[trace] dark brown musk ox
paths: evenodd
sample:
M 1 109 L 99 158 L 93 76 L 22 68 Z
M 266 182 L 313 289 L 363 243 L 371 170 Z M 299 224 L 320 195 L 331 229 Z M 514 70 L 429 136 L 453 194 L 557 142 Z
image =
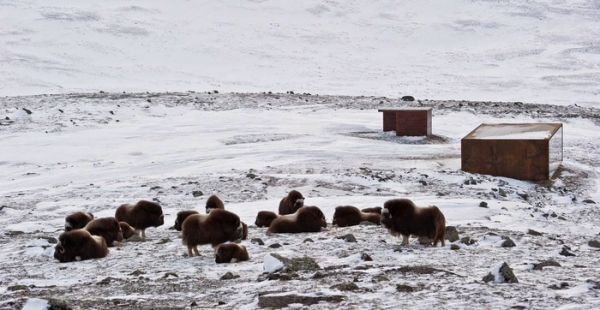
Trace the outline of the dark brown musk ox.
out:
M 249 256 L 247 251 L 244 246 L 236 243 L 228 243 L 219 244 L 215 250 L 215 261 L 217 264 L 224 263 L 234 263 L 242 261 L 249 261 Z
M 94 219 L 94 217 L 92 213 L 88 212 L 79 211 L 69 215 L 65 218 L 65 231 L 68 231 L 76 229 L 80 229 L 84 227 L 88 223 Z
M 256 227 L 269 227 L 274 219 L 275 219 L 279 216 L 274 212 L 270 211 L 259 211 L 256 218 L 255 223 Z
M 363 212 L 356 207 L 352 206 L 338 206 L 335 210 L 333 217 L 332 225 L 336 225 L 339 227 L 343 227 L 359 225 L 363 221 L 367 221 L 379 225 L 381 216 L 376 213 L 369 213 Z
M 291 190 L 287 196 L 283 198 L 280 202 L 278 212 L 279 210 L 279 215 L 286 215 L 295 213 L 299 209 L 304 206 L 304 198 L 301 193 L 295 190 Z
M 280 216 L 273 221 L 267 231 L 268 234 L 273 233 L 292 233 L 315 232 L 319 232 L 323 228 L 327 227 L 326 219 L 322 211 L 317 206 L 305 206 L 297 210 L 297 213 Z
M 382 207 L 367 207 L 369 208 L 365 208 L 361 209 L 362 212 L 367 213 L 375 213 L 379 215 L 381 214 Z
M 187 246 L 189 256 L 192 257 L 194 252 L 198 256 L 200 256 L 197 246 L 200 245 L 211 244 L 214 248 L 218 245 L 230 241 L 234 241 L 243 237 L 243 227 L 239 217 L 235 214 L 229 211 L 221 209 L 216 209 L 207 214 L 194 214 L 189 216 L 182 224 L 182 241 L 183 245 Z
M 92 236 L 86 229 L 78 229 L 62 233 L 59 237 L 57 245 L 55 247 L 54 258 L 62 262 L 80 261 L 82 260 L 106 257 L 109 251 L 106 242 L 103 237 L 97 236 Z
M 436 206 L 420 207 L 416 206 L 410 199 L 393 199 L 385 202 L 381 214 L 381 222 L 389 231 L 393 236 L 402 236 L 402 245 L 408 245 L 410 235 L 421 237 L 426 237 L 433 240 L 433 245 L 437 246 L 438 241 L 441 241 L 442 246 L 445 246 L 445 218 L 442 212 Z
M 217 209 L 225 209 L 224 204 L 216 195 L 211 195 L 206 202 L 205 209 L 206 207 L 206 212 L 207 214 L 211 212 L 212 210 Z
M 123 221 L 127 223 L 137 231 L 141 232 L 140 236 L 145 239 L 146 237 L 145 230 L 150 227 L 157 227 L 164 224 L 164 215 L 161 206 L 154 202 L 144 200 L 140 200 L 135 204 L 123 204 L 116 209 L 115 218 L 119 221 Z
M 128 239 L 134 235 L 137 235 L 137 233 L 134 228 L 131 227 L 128 223 L 121 221 L 119 224 L 121 228 L 122 231 L 123 239 L 127 240 Z
M 180 231 L 182 230 L 182 224 L 187 217 L 194 214 L 199 214 L 199 212 L 194 210 L 184 210 L 178 212 L 176 218 L 174 225 L 175 230 Z
M 112 217 L 103 217 L 105 218 L 100 218 L 90 221 L 83 229 L 87 230 L 91 235 L 100 236 L 104 238 L 108 247 L 115 246 L 115 241 L 120 243 L 123 239 L 123 232 L 119 222 L 116 218 Z

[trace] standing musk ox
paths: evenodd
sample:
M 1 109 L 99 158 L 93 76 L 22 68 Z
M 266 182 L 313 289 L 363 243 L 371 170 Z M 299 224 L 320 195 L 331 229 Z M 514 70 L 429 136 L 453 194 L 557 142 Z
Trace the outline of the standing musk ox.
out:
M 259 211 L 256 218 L 255 223 L 256 227 L 269 227 L 274 219 L 275 219 L 279 216 L 274 212 L 270 211 Z
M 127 223 L 137 231 L 141 231 L 140 236 L 145 239 L 146 238 L 145 229 L 152 227 L 157 227 L 164 224 L 164 215 L 161 206 L 157 203 L 144 200 L 140 200 L 135 205 L 129 204 L 124 204 L 118 207 L 115 213 L 115 218 L 119 221 L 123 221 Z
M 288 193 L 288 195 L 281 200 L 279 206 L 279 215 L 285 215 L 294 213 L 304 205 L 304 198 L 301 193 L 295 190 L 293 190 Z
M 103 237 L 106 243 L 109 247 L 113 246 L 115 241 L 120 243 L 123 239 L 123 232 L 119 222 L 116 218 L 112 217 L 101 218 L 95 219 L 89 222 L 83 229 L 87 230 L 91 235 L 99 236 Z
M 67 262 L 106 257 L 109 252 L 104 238 L 97 236 L 92 236 L 86 229 L 78 229 L 62 233 L 59 237 L 57 245 L 55 247 L 54 258 L 62 262 Z
M 367 213 L 375 213 L 379 215 L 381 214 L 382 207 L 370 207 L 368 208 L 361 209 L 362 212 Z
M 88 223 L 94 219 L 94 217 L 92 213 L 79 211 L 74 213 L 70 215 L 65 218 L 65 231 L 68 231 L 76 229 L 80 229 L 84 227 Z
M 293 214 L 283 215 L 273 220 L 266 234 L 275 233 L 292 233 L 315 232 L 319 232 L 321 228 L 325 228 L 327 225 L 325 217 L 321 210 L 315 206 L 304 206 L 295 213 Z
M 198 214 L 200 213 L 194 210 L 185 210 L 183 211 L 179 211 L 177 214 L 176 221 L 175 219 L 174 227 L 177 231 L 181 231 L 182 229 L 182 224 L 187 217 L 194 214 Z
M 243 227 L 239 218 L 236 214 L 222 209 L 216 209 L 207 214 L 194 214 L 189 216 L 182 224 L 182 243 L 187 246 L 189 256 L 192 257 L 194 252 L 198 256 L 200 256 L 197 245 L 211 244 L 213 248 L 222 243 L 229 241 L 234 241 L 243 237 Z
M 121 221 L 119 224 L 121 228 L 123 237 L 123 239 L 127 240 L 128 239 L 134 235 L 137 235 L 137 233 L 128 223 Z
M 363 221 L 368 221 L 378 225 L 380 224 L 380 214 L 374 213 L 369 213 L 363 212 L 356 207 L 352 206 L 338 206 L 335 210 L 333 217 L 332 225 L 336 225 L 339 227 L 343 227 L 359 225 Z
M 225 209 L 224 204 L 216 195 L 211 195 L 206 202 L 206 206 L 205 206 L 207 214 L 211 212 L 212 210 L 217 209 Z
M 421 237 L 426 237 L 433 240 L 433 245 L 437 246 L 438 241 L 441 241 L 442 246 L 445 246 L 445 218 L 441 211 L 436 206 L 422 207 L 416 206 L 410 199 L 393 199 L 385 202 L 381 214 L 381 222 L 389 231 L 393 235 L 398 236 L 402 236 L 402 245 L 408 245 L 410 235 Z
M 236 243 L 231 243 L 227 242 L 229 243 L 224 243 L 217 246 L 215 250 L 215 261 L 217 264 L 222 263 L 237 263 L 235 262 L 245 261 L 249 260 L 249 256 L 247 251 L 245 247 Z

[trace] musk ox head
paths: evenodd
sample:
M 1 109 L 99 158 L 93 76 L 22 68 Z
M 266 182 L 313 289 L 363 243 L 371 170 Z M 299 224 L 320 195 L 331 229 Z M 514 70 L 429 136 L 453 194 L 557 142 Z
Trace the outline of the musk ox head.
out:
M 270 211 L 259 211 L 256 218 L 255 223 L 256 227 L 269 227 L 274 219 L 275 219 L 279 216 L 274 212 Z
M 79 229 L 62 233 L 59 237 L 57 245 L 55 247 L 54 258 L 62 262 L 80 261 L 81 260 L 105 257 L 108 253 L 107 245 L 103 237 L 97 236 L 92 236 L 87 230 Z
M 93 213 L 80 211 L 74 213 L 70 215 L 65 218 L 65 231 L 68 231 L 76 229 L 80 229 L 84 227 L 88 223 L 94 219 Z
M 304 198 L 301 193 L 295 190 L 291 190 L 287 196 L 283 198 L 280 202 L 279 209 L 279 214 L 282 215 L 293 214 L 299 209 L 304 206 Z
M 234 243 L 224 243 L 217 246 L 215 250 L 215 261 L 217 264 L 222 263 L 234 263 L 242 261 L 246 261 L 249 260 L 249 256 L 245 246 Z
M 136 230 L 141 230 L 141 237 L 145 239 L 145 229 L 152 227 L 157 227 L 164 224 L 164 215 L 161 206 L 154 202 L 144 200 L 140 200 L 135 204 L 124 204 L 118 207 L 115 213 L 115 218 L 119 221 L 123 221 L 127 223 Z
M 91 235 L 103 237 L 109 247 L 114 245 L 114 241 L 119 242 L 123 240 L 123 232 L 119 223 L 116 218 L 112 217 L 105 217 L 92 220 L 84 227 Z
M 212 210 L 217 209 L 225 209 L 224 207 L 224 203 L 215 195 L 211 195 L 206 202 L 206 212 L 207 214 L 211 212 Z
M 194 210 L 185 210 L 177 213 L 177 216 L 174 224 L 174 228 L 178 231 L 181 231 L 182 229 L 182 224 L 187 217 L 194 214 L 198 214 L 200 213 Z

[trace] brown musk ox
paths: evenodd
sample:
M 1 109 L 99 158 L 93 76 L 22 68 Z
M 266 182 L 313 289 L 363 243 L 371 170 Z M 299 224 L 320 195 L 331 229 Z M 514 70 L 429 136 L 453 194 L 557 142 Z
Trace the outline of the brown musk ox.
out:
M 327 225 L 325 217 L 322 211 L 317 206 L 304 206 L 295 213 L 293 214 L 283 215 L 273 220 L 267 231 L 268 234 L 275 233 L 292 233 L 315 232 L 319 232 L 321 228 L 325 228 Z
M 109 251 L 105 239 L 99 236 L 92 236 L 86 229 L 78 229 L 62 233 L 59 237 L 57 245 L 55 247 L 54 258 L 62 262 L 80 261 L 82 260 L 106 257 Z
M 224 204 L 216 195 L 211 195 L 206 202 L 205 209 L 206 207 L 206 212 L 207 214 L 211 212 L 212 210 L 217 209 L 225 209 Z
M 361 210 L 362 212 L 367 213 L 375 213 L 379 215 L 381 214 L 382 207 L 370 207 L 362 209 Z
M 179 211 L 177 214 L 176 219 L 174 225 L 175 230 L 180 231 L 182 230 L 182 224 L 187 217 L 194 214 L 199 214 L 199 212 L 194 210 L 186 210 L 182 211 Z
M 119 221 L 123 221 L 127 223 L 137 231 L 141 232 L 140 236 L 145 239 L 146 237 L 145 230 L 150 227 L 157 227 L 164 224 L 164 215 L 161 206 L 154 202 L 144 200 L 140 200 L 135 204 L 124 204 L 118 207 L 115 213 L 115 218 Z
M 189 216 L 182 224 L 182 243 L 187 246 L 189 256 L 192 257 L 194 252 L 198 256 L 200 256 L 197 245 L 211 244 L 213 248 L 222 243 L 229 241 L 234 241 L 243 237 L 243 227 L 239 218 L 237 215 L 229 211 L 221 209 L 216 209 L 207 214 L 194 214 Z
M 356 207 L 352 206 L 338 206 L 335 210 L 333 217 L 332 225 L 336 225 L 339 227 L 343 227 L 359 225 L 363 221 L 367 221 L 379 225 L 380 223 L 380 214 L 374 213 L 369 213 L 363 212 Z
M 304 198 L 301 193 L 295 190 L 291 190 L 287 196 L 283 198 L 280 202 L 278 212 L 279 210 L 279 215 L 286 215 L 295 213 L 299 209 L 304 206 Z
M 112 217 L 106 217 L 102 218 L 95 219 L 89 222 L 83 229 L 87 230 L 91 235 L 100 236 L 104 238 L 108 247 L 110 247 L 114 245 L 115 241 L 120 244 L 123 239 L 123 232 L 119 222 L 116 218 Z
M 88 212 L 79 211 L 69 215 L 65 218 L 65 231 L 68 231 L 76 229 L 80 229 L 84 227 L 88 223 L 94 219 L 94 217 L 92 213 Z
M 279 216 L 274 212 L 270 211 L 259 211 L 256 218 L 255 223 L 256 227 L 269 227 L 274 219 L 275 219 Z
M 402 236 L 402 245 L 408 245 L 410 235 L 421 237 L 426 237 L 433 240 L 433 245 L 437 246 L 438 241 L 441 241 L 442 246 L 445 246 L 445 218 L 442 212 L 436 206 L 420 207 L 416 206 L 410 199 L 393 199 L 385 202 L 381 214 L 381 222 L 389 231 L 393 235 L 398 236 Z
M 242 261 L 249 261 L 249 256 L 245 246 L 235 243 L 226 242 L 228 243 L 223 243 L 218 245 L 215 250 L 215 261 L 217 264 L 224 263 L 234 263 Z
M 128 223 L 121 221 L 119 224 L 121 228 L 122 231 L 123 239 L 127 240 L 128 239 L 134 235 L 137 235 L 137 233 L 134 228 L 131 227 Z

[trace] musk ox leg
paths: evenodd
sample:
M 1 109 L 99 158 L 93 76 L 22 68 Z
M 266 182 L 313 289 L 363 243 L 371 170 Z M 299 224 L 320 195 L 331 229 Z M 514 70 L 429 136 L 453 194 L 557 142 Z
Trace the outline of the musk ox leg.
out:
M 140 229 L 141 233 L 140 236 L 144 239 L 146 239 L 145 230 L 146 229 L 142 229 L 141 231 Z
M 401 245 L 408 245 L 409 243 L 409 236 L 411 235 L 401 235 L 402 237 L 402 241 Z
M 82 260 L 80 256 L 76 256 L 75 259 L 77 261 L 81 261 Z
M 194 254 L 195 252 L 196 256 L 201 256 L 198 250 L 197 246 L 188 246 L 188 253 L 189 257 L 193 257 L 194 256 L 193 252 Z

